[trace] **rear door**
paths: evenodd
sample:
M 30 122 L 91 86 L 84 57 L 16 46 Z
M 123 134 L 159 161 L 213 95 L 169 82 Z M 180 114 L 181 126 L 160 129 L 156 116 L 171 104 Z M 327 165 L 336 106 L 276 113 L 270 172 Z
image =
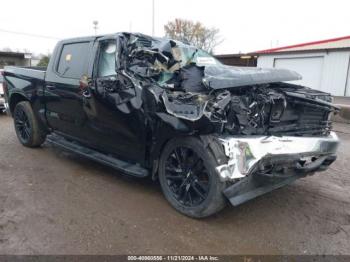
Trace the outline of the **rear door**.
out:
M 55 51 L 56 57 L 54 57 L 52 62 L 50 62 L 46 77 L 45 95 L 46 109 L 46 116 L 50 127 L 56 131 L 83 141 L 89 138 L 84 127 L 87 118 L 83 108 L 83 97 L 81 94 L 79 83 L 80 78 L 88 73 L 88 64 L 91 54 L 92 42 L 87 40 L 86 41 L 80 40 L 82 41 L 70 42 L 63 42 L 57 46 Z

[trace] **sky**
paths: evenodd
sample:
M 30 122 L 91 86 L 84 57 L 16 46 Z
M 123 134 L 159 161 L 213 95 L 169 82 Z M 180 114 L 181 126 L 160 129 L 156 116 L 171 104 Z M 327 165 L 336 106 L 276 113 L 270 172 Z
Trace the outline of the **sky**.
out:
M 176 18 L 182 18 L 200 22 L 209 28 L 214 27 L 219 29 L 222 43 L 214 49 L 214 54 L 245 53 L 275 47 L 350 35 L 350 0 L 250 0 L 155 0 L 155 36 L 164 36 L 164 24 Z M 61 0 L 3 0 L 0 4 L 0 49 L 7 48 L 21 51 L 25 50 L 36 53 L 48 53 L 52 51 L 56 43 L 60 39 L 94 34 L 93 25 L 94 19 L 99 22 L 98 34 L 105 34 L 125 31 L 140 32 L 146 34 L 152 34 L 152 0 L 97 0 L 93 1 Z M 20 33 L 20 34 L 9 33 L 8 31 Z

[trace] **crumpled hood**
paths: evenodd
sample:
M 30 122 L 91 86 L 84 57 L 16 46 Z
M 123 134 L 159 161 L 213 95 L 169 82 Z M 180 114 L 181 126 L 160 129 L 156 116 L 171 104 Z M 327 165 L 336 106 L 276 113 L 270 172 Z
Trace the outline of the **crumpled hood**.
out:
M 205 66 L 203 82 L 208 86 L 214 89 L 222 89 L 226 88 L 260 84 L 273 83 L 277 82 L 298 80 L 302 79 L 301 75 L 293 71 L 285 69 L 267 68 L 245 67 L 238 67 L 222 65 L 216 65 L 214 66 Z

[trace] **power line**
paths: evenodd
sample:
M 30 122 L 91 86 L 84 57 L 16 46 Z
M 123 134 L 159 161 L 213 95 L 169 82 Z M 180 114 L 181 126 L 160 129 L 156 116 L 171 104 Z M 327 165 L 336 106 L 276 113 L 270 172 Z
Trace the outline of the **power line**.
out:
M 152 36 L 154 36 L 155 32 L 155 0 L 152 0 Z
M 27 33 L 23 32 L 14 31 L 3 29 L 0 28 L 0 32 L 3 32 L 12 34 L 23 35 L 31 37 L 42 38 L 57 40 L 60 40 L 60 38 L 51 36 L 36 34 Z

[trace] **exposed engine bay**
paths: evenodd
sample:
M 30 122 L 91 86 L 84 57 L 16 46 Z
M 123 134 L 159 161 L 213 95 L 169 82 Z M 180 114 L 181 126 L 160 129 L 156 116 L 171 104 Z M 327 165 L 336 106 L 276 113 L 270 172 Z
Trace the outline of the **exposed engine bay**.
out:
M 164 93 L 163 98 L 168 113 L 181 118 L 191 121 L 196 121 L 204 117 L 215 126 L 216 132 L 240 135 L 280 135 L 285 134 L 292 135 L 327 135 L 331 127 L 327 117 L 331 111 L 330 107 L 326 105 L 319 105 L 288 95 L 288 91 L 284 90 L 282 84 L 270 85 L 247 87 L 232 91 L 215 91 L 206 95 L 191 94 L 178 92 L 172 93 Z
M 337 110 L 331 103 L 331 95 L 301 86 L 290 84 L 282 82 L 301 79 L 300 75 L 292 71 L 281 69 L 242 68 L 226 66 L 207 53 L 194 47 L 172 40 L 153 38 L 139 34 L 122 33 L 118 38 L 116 48 L 116 64 L 117 80 L 101 82 L 108 96 L 112 96 L 118 108 L 126 112 L 133 107 L 139 109 L 142 104 L 151 117 L 155 115 L 174 128 L 192 134 L 208 134 L 212 133 L 238 135 L 290 135 L 299 136 L 328 135 L 331 129 L 331 124 L 329 120 L 330 113 Z M 136 96 L 137 92 L 148 92 L 141 97 L 145 97 L 141 100 Z M 122 92 L 113 92 L 117 89 Z

